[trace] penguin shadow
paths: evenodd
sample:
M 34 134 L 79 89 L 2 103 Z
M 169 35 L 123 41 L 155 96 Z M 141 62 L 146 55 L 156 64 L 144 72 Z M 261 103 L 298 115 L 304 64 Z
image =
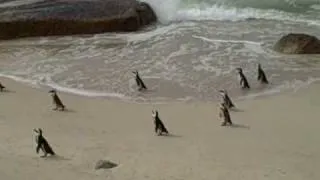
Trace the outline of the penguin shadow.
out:
M 156 92 L 156 90 L 154 89 L 137 89 L 138 92 L 142 94 L 148 94 Z
M 262 83 L 259 83 L 256 88 L 258 90 L 264 90 L 269 88 L 272 84 L 270 83 L 266 84 Z
M 15 93 L 17 92 L 9 89 L 2 89 L 4 90 L 0 91 L 0 93 Z
M 241 93 L 244 95 L 248 94 L 252 89 L 252 87 L 250 88 L 241 88 Z
M 181 138 L 182 136 L 174 134 L 169 133 L 169 134 L 162 135 L 160 136 L 171 138 Z
M 76 111 L 72 109 L 66 108 L 64 110 L 58 109 L 53 109 L 51 110 L 65 113 L 75 113 Z
M 237 108 L 230 108 L 229 110 L 233 112 L 244 112 L 244 110 Z
M 232 125 L 228 127 L 232 128 L 245 129 L 249 130 L 250 128 L 250 126 L 241 124 L 232 124 Z
M 59 155 L 52 155 L 54 156 L 41 157 L 46 160 L 59 161 L 67 161 L 72 159 L 68 158 L 67 158 L 63 156 Z

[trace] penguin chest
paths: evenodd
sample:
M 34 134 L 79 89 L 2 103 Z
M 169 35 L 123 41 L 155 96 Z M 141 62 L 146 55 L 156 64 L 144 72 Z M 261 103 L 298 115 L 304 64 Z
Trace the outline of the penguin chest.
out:
M 36 136 L 35 138 L 35 142 L 38 143 L 39 143 L 39 136 Z
M 242 83 L 240 84 L 244 83 L 242 81 L 243 78 L 240 74 L 238 77 L 238 81 Z

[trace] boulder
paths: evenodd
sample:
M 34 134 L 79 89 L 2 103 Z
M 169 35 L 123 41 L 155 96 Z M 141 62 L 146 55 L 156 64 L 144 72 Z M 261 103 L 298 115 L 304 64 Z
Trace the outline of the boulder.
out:
M 282 53 L 291 54 L 319 54 L 320 52 L 320 40 L 313 36 L 312 36 L 305 34 L 295 34 L 291 33 L 282 37 L 274 46 L 274 50 Z
M 101 169 L 110 169 L 118 166 L 118 165 L 110 161 L 106 160 L 100 160 L 96 163 L 95 168 L 96 170 Z
M 0 40 L 25 37 L 40 36 L 72 35 L 75 34 L 93 34 L 107 32 L 123 32 L 136 31 L 145 26 L 157 21 L 157 18 L 154 12 L 148 4 L 143 2 L 139 2 L 135 0 L 41 0 L 37 1 L 26 1 L 26 3 L 15 6 L 0 6 Z

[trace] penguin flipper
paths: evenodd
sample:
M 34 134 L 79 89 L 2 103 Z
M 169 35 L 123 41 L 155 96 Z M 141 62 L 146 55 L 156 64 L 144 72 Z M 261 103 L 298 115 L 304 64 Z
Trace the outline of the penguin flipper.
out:
M 138 78 L 136 78 L 136 82 L 138 87 L 141 87 L 140 79 Z
M 227 95 L 226 98 L 226 103 L 229 107 L 230 108 L 235 107 L 235 106 L 232 101 L 230 97 Z
M 168 135 L 168 131 L 164 125 L 162 121 L 160 121 L 160 125 L 161 131 L 167 133 Z
M 143 89 L 147 89 L 145 84 L 144 83 L 140 77 L 139 79 L 140 87 Z
M 263 75 L 262 79 L 264 83 L 268 84 L 269 83 L 265 74 L 264 72 Z
M 164 131 L 167 135 L 169 133 L 167 129 L 164 127 L 163 128 L 163 133 Z
M 57 105 L 58 105 L 62 107 L 64 106 L 60 98 L 57 96 L 56 99 L 57 103 L 56 101 Z
M 50 146 L 51 145 L 48 145 L 47 150 L 46 150 L 48 154 L 55 155 L 55 153 Z
M 141 81 L 141 85 L 143 89 L 147 89 L 146 85 L 142 82 Z

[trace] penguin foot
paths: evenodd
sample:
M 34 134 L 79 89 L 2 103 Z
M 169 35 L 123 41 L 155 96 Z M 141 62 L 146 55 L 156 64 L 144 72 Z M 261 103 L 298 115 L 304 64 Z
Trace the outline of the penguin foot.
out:
M 148 89 L 144 88 L 141 87 L 137 90 L 141 92 L 142 91 L 146 91 Z
M 155 134 L 158 136 L 162 136 L 162 132 L 159 131 Z

